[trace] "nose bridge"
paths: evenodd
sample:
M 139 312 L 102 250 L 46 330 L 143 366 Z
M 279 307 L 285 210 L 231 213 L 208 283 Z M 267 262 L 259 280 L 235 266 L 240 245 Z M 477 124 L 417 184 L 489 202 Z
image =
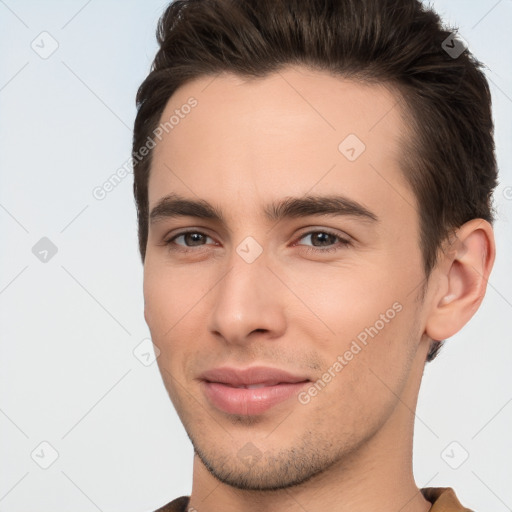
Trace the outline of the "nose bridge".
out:
M 285 324 L 284 313 L 280 299 L 281 295 L 278 289 L 278 282 L 267 267 L 268 258 L 263 249 L 255 240 L 249 237 L 235 247 L 229 259 L 227 272 L 218 284 L 208 324 L 209 331 L 232 343 L 245 343 L 250 333 L 256 330 L 268 332 L 271 337 L 277 336 L 283 331 Z

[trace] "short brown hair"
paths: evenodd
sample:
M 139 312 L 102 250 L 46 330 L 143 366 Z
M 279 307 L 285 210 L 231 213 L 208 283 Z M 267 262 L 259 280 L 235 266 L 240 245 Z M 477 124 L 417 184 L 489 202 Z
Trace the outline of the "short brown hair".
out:
M 299 65 L 368 83 L 380 83 L 391 86 L 405 102 L 405 112 L 411 127 L 407 143 L 403 148 L 402 171 L 417 199 L 419 207 L 420 240 L 426 280 L 434 267 L 443 243 L 455 229 L 473 218 L 482 218 L 493 224 L 492 193 L 497 184 L 490 91 L 480 63 L 467 49 L 458 55 L 448 52 L 454 46 L 453 31 L 443 26 L 438 15 L 417 0 L 176 0 L 168 6 L 158 23 L 157 40 L 160 46 L 149 74 L 139 88 L 136 96 L 137 112 L 133 135 L 134 191 L 138 216 L 139 249 L 144 262 L 148 233 L 148 183 L 152 153 L 141 159 L 138 153 L 157 127 L 166 104 L 177 88 L 196 78 L 228 72 L 244 77 L 263 77 L 288 65 Z M 434 339 L 426 361 L 432 360 L 443 342 Z

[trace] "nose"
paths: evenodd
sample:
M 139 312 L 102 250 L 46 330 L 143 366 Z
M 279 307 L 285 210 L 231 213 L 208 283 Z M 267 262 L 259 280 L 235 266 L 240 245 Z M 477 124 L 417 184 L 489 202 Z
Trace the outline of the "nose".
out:
M 261 340 L 261 336 L 271 339 L 281 337 L 286 329 L 285 303 L 286 296 L 282 282 L 275 276 L 275 270 L 271 271 L 267 266 L 268 262 L 263 254 L 250 264 L 235 252 L 230 260 L 229 270 L 214 289 L 213 307 L 209 316 L 208 325 L 209 332 L 230 344 L 246 344 L 256 337 Z

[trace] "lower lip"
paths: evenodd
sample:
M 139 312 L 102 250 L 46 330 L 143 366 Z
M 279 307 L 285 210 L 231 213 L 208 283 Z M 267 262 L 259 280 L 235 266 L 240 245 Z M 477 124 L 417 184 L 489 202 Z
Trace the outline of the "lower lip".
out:
M 299 391 L 310 381 L 305 381 L 297 383 L 284 383 L 271 386 L 251 389 L 241 388 L 237 388 L 220 383 L 214 382 L 203 381 L 202 385 L 204 393 L 212 404 L 219 409 L 230 414 L 249 415 L 261 414 L 275 405 L 284 401 L 299 393 Z

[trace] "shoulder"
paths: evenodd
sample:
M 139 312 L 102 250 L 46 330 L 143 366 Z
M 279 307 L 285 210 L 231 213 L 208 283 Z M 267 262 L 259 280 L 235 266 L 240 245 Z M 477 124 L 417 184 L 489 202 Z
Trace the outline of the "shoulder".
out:
M 191 496 L 182 496 L 175 499 L 171 502 L 156 510 L 155 512 L 189 512 L 187 509 L 190 497 Z
M 422 488 L 421 491 L 426 500 L 432 503 L 432 506 L 429 512 L 475 512 L 464 507 L 459 501 L 453 489 L 449 487 L 428 487 L 426 488 Z

